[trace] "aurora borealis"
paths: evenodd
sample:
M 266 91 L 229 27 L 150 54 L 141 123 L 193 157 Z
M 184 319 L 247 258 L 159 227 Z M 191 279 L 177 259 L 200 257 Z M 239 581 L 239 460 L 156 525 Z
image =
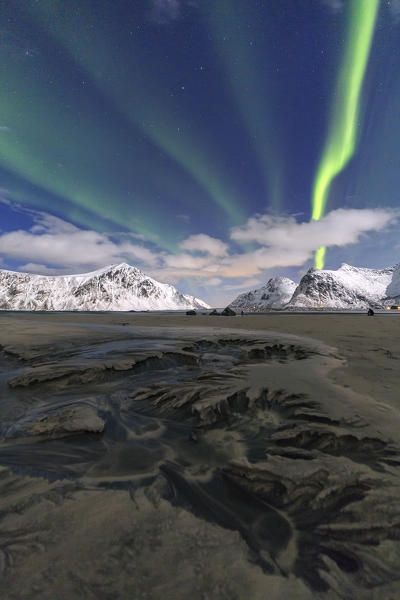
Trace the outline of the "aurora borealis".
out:
M 313 192 L 312 219 L 319 220 L 325 211 L 329 188 L 331 181 L 346 165 L 352 156 L 355 149 L 359 111 L 360 95 L 374 30 L 379 0 L 370 0 L 363 2 L 350 2 L 348 22 L 343 63 L 340 68 L 334 95 L 334 105 L 328 137 L 318 169 Z M 315 263 L 317 268 L 323 268 L 324 264 L 325 246 L 317 250 Z
M 220 0 L 113 0 L 15 0 L 0 7 L 0 59 L 2 79 L 0 90 L 0 187 L 2 191 L 0 236 L 21 230 L 39 237 L 45 213 L 58 219 L 58 227 L 100 233 L 104 244 L 116 244 L 124 258 L 135 264 L 136 256 L 148 257 L 141 267 L 163 280 L 180 281 L 184 290 L 212 300 L 218 285 L 220 298 L 279 273 L 295 278 L 313 264 L 334 269 L 343 261 L 364 266 L 383 266 L 399 261 L 393 254 L 394 231 L 382 240 L 372 226 L 367 238 L 357 230 L 351 244 L 332 240 L 327 248 L 299 251 L 297 260 L 288 235 L 286 246 L 267 246 L 258 235 L 236 233 L 267 227 L 293 227 L 293 219 L 313 234 L 331 210 L 394 208 L 399 206 L 400 120 L 396 97 L 400 89 L 400 70 L 395 66 L 400 44 L 400 3 L 395 0 L 284 0 Z M 49 247 L 47 259 L 9 252 L 0 240 L 2 268 L 20 269 L 28 265 L 42 272 L 61 272 L 96 267 L 83 261 L 55 263 Z M 185 250 L 199 234 L 219 241 L 226 250 L 213 263 L 204 247 Z

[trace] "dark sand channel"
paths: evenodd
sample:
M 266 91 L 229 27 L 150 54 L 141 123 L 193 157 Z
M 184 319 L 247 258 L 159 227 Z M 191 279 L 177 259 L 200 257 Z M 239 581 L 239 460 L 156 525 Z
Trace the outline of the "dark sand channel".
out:
M 115 314 L 11 314 L 0 314 L 0 597 L 6 599 L 117 599 L 192 600 L 303 598 L 396 600 L 400 595 L 400 399 L 399 395 L 400 315 L 302 315 L 280 314 L 228 317 Z

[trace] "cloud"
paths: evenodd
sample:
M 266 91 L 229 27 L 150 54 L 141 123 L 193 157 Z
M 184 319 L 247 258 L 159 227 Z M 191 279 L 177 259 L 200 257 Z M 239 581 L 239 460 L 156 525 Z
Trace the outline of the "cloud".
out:
M 0 253 L 13 261 L 29 261 L 28 265 L 35 265 L 43 271 L 43 265 L 50 265 L 60 267 L 63 271 L 69 268 L 75 270 L 79 268 L 97 268 L 109 264 L 127 261 L 131 261 L 154 267 L 159 263 L 159 255 L 142 245 L 136 244 L 129 241 L 115 242 L 106 234 L 81 229 L 59 218 L 44 212 L 37 212 L 30 210 L 34 223 L 29 231 L 19 230 L 2 233 L 0 237 Z
M 189 215 L 185 214 L 177 214 L 176 217 L 177 218 L 181 220 L 186 223 L 189 223 L 191 221 L 191 217 Z
M 190 236 L 178 245 L 180 248 L 191 252 L 196 251 L 218 257 L 227 255 L 229 246 L 220 240 L 205 234 L 196 234 Z
M 388 0 L 387 4 L 390 12 L 397 22 L 399 22 L 400 20 L 400 0 Z
M 399 222 L 400 210 L 377 208 L 373 209 L 338 209 L 327 214 L 320 221 L 298 222 L 294 216 L 273 216 L 266 214 L 250 217 L 245 225 L 231 229 L 230 236 L 235 243 L 257 246 L 252 250 L 235 251 L 223 241 L 205 234 L 196 234 L 188 237 L 180 244 L 181 252 L 176 254 L 168 253 L 133 236 L 84 230 L 53 215 L 27 208 L 24 212 L 32 217 L 33 224 L 28 231 L 20 230 L 0 233 L 0 263 L 3 258 L 18 264 L 22 263 L 20 270 L 51 275 L 90 271 L 113 263 L 126 262 L 137 266 L 158 280 L 175 284 L 181 279 L 191 280 L 193 285 L 209 286 L 227 291 L 254 288 L 263 282 L 258 277 L 271 268 L 302 267 L 312 259 L 314 251 L 320 246 L 343 248 L 367 238 L 367 234 L 375 232 L 375 236 L 384 233 L 386 239 L 391 226 Z M 21 211 L 21 207 L 17 205 L 16 210 Z
M 66 275 L 70 274 L 69 270 L 64 268 L 55 268 L 49 267 L 43 264 L 33 263 L 27 263 L 20 266 L 18 271 L 23 272 L 36 274 L 53 276 L 56 275 Z
M 391 15 L 397 23 L 400 22 L 400 0 L 385 0 L 384 4 L 386 5 Z M 329 9 L 334 13 L 338 13 L 345 9 L 347 3 L 343 0 L 321 0 L 321 3 Z M 356 0 L 361 1 L 362 0 Z
M 259 286 L 263 285 L 263 282 L 256 278 L 251 278 L 253 279 L 247 279 L 239 284 L 227 285 L 223 285 L 223 289 L 227 291 L 244 289 L 249 290 L 247 289 L 255 288 L 255 286 Z
M 170 23 L 178 19 L 180 15 L 180 0 L 153 0 L 150 16 L 150 20 L 160 25 L 165 25 Z
M 111 232 L 104 232 L 104 234 L 109 236 L 113 240 L 138 240 L 142 242 L 149 242 L 148 237 L 143 234 L 123 231 L 113 231 Z M 153 238 L 158 238 L 158 235 L 153 235 Z
M 197 0 L 152 0 L 151 4 L 152 4 L 149 15 L 150 21 L 158 25 L 168 25 L 176 21 L 181 18 L 185 18 L 190 10 L 198 8 L 198 4 Z
M 392 209 L 336 209 L 319 221 L 299 223 L 294 217 L 279 217 L 268 215 L 260 215 L 250 218 L 244 226 L 231 229 L 231 238 L 237 242 L 258 244 L 256 250 L 238 253 L 227 253 L 223 256 L 214 256 L 210 253 L 199 255 L 190 253 L 189 248 L 193 252 L 198 252 L 199 246 L 204 250 L 203 244 L 198 244 L 198 236 L 191 236 L 181 244 L 189 250 L 176 255 L 168 254 L 160 255 L 160 266 L 152 271 L 153 276 L 174 284 L 180 279 L 204 279 L 204 281 L 218 279 L 248 279 L 243 287 L 259 284 L 259 279 L 249 284 L 249 278 L 254 278 L 264 271 L 278 267 L 300 267 L 311 260 L 316 249 L 323 245 L 330 247 L 344 247 L 358 242 L 369 233 L 382 231 L 397 223 L 400 215 L 400 211 Z M 232 283 L 232 289 L 240 289 L 241 281 L 237 285 Z M 226 246 L 222 241 L 210 238 L 217 241 Z
M 217 277 L 213 277 L 202 282 L 202 285 L 207 286 L 216 286 L 221 284 L 222 282 L 222 280 L 221 279 Z
M 162 253 L 157 253 L 143 246 L 127 243 L 117 246 L 118 251 L 122 257 L 126 258 L 132 261 L 139 261 L 139 262 L 149 266 L 155 266 L 159 264 Z
M 202 257 L 194 256 L 190 254 L 186 253 L 182 253 L 176 255 L 172 254 L 166 255 L 163 258 L 164 262 L 167 267 L 178 268 L 176 269 L 194 270 L 201 269 L 209 264 L 209 257 Z
M 324 5 L 331 10 L 331 11 L 336 13 L 341 11 L 344 7 L 344 3 L 343 0 L 322 0 L 322 4 Z
M 375 208 L 377 209 L 338 209 L 330 212 L 318 221 L 299 223 L 292 217 L 278 217 L 265 214 L 256 216 L 249 219 L 246 225 L 231 229 L 231 239 L 243 243 L 256 242 L 263 247 L 254 254 L 262 257 L 265 253 L 263 249 L 267 249 L 274 257 L 277 253 L 283 253 L 278 265 L 270 266 L 281 266 L 283 261 L 288 265 L 302 265 L 319 246 L 344 246 L 357 243 L 362 235 L 369 231 L 379 231 L 397 221 L 400 215 L 399 210 Z M 273 263 L 278 259 L 273 258 Z
M 35 211 L 30 211 L 34 224 L 30 230 L 33 233 L 38 234 L 43 233 L 54 234 L 75 233 L 80 231 L 79 228 L 68 222 L 62 219 L 48 213 Z
M 122 235 L 126 235 L 134 239 L 140 240 L 143 241 L 148 241 L 146 236 L 144 234 L 134 233 L 127 233 L 123 232 L 119 234 Z M 155 236 L 153 237 L 157 237 L 159 236 Z
M 205 279 L 220 278 L 251 278 L 270 268 L 283 267 L 302 266 L 313 257 L 313 253 L 322 245 L 329 247 L 344 247 L 358 242 L 370 232 L 379 232 L 398 222 L 400 211 L 392 209 L 338 209 L 328 214 L 319 221 L 299 223 L 294 217 L 280 217 L 268 215 L 259 215 L 250 218 L 244 226 L 231 229 L 231 238 L 236 242 L 258 244 L 256 250 L 239 253 L 227 253 L 223 256 L 214 256 L 210 253 L 201 256 L 190 254 L 189 251 L 178 255 L 163 255 L 162 260 L 162 268 L 158 273 L 166 277 L 172 282 L 182 278 L 192 278 L 201 277 Z M 192 236 L 184 241 L 183 245 L 194 252 L 202 245 L 192 241 Z M 221 240 L 216 240 L 225 245 Z

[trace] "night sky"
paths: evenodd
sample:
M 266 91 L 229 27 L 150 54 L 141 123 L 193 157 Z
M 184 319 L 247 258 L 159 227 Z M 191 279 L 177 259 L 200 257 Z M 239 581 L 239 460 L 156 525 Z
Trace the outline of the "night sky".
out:
M 1 90 L 0 96 L 0 268 L 48 274 L 76 273 L 123 261 L 140 267 L 147 273 L 213 303 L 222 303 L 278 274 L 298 280 L 309 266 L 336 268 L 343 262 L 365 267 L 384 267 L 400 262 L 398 227 L 400 190 L 400 0 L 390 0 L 18 0 L 9 0 L 0 7 Z M 316 207 L 322 185 L 326 187 L 323 203 Z

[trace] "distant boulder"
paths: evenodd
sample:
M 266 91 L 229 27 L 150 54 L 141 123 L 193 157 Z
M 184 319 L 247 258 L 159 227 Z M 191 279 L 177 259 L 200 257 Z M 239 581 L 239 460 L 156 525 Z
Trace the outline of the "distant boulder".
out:
M 195 315 L 197 314 L 195 310 L 188 310 L 187 312 L 186 310 L 186 315 Z
M 220 316 L 220 312 L 219 314 L 218 311 L 215 309 L 214 309 L 208 314 L 211 316 Z
M 221 315 L 226 316 L 236 316 L 236 312 L 233 310 L 228 306 L 221 312 Z

